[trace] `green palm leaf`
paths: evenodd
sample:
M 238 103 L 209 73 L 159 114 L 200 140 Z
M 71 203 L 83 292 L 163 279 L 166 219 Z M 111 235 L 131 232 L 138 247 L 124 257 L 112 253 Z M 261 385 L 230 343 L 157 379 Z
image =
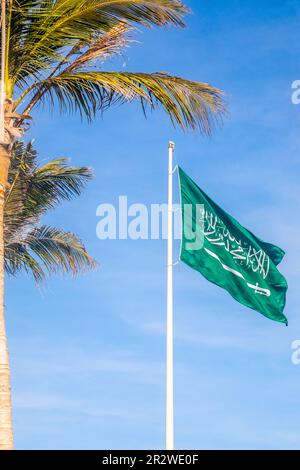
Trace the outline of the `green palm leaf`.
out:
M 13 242 L 6 245 L 5 262 L 5 266 L 8 273 L 14 275 L 23 268 L 27 272 L 31 272 L 37 282 L 44 280 L 47 274 L 55 273 L 59 272 L 66 273 L 70 272 L 75 275 L 89 268 L 94 268 L 96 264 L 92 257 L 88 254 L 80 239 L 72 233 L 44 225 L 44 226 L 34 228 L 32 231 L 16 237 Z
M 54 61 L 62 59 L 60 49 L 73 46 L 79 42 L 89 41 L 92 33 L 106 32 L 120 23 L 135 24 L 141 24 L 147 26 L 173 24 L 183 26 L 183 17 L 187 10 L 179 0 L 55 0 L 47 0 L 43 2 L 33 2 L 33 8 L 25 1 L 22 9 L 28 21 L 25 25 L 21 23 L 23 36 L 22 53 L 11 71 L 16 83 L 19 79 L 24 80 L 27 74 L 36 76 L 38 70 L 45 71 Z M 21 13 L 16 0 L 14 9 L 17 16 Z
M 39 282 L 44 279 L 47 273 L 60 271 L 76 274 L 82 270 L 95 267 L 95 263 L 78 237 L 71 233 L 55 228 L 39 225 L 41 217 L 61 202 L 80 195 L 86 184 L 92 177 L 91 169 L 84 167 L 76 167 L 68 166 L 65 158 L 53 160 L 42 166 L 37 166 L 37 154 L 31 143 L 26 146 L 19 142 L 14 145 L 12 163 L 9 175 L 9 187 L 6 193 L 4 209 L 5 268 L 7 272 L 13 275 L 22 270 L 32 273 L 36 281 Z
M 5 202 L 6 225 L 15 225 L 17 221 L 27 220 L 31 217 L 38 218 L 64 200 L 69 200 L 76 196 L 79 196 L 87 183 L 92 177 L 91 169 L 87 167 L 75 167 L 67 165 L 67 158 L 62 158 L 56 159 L 49 162 L 42 166 L 37 166 L 37 153 L 33 148 L 31 143 L 26 146 L 19 142 L 14 145 L 14 155 L 9 174 L 9 187 L 6 195 Z
M 42 82 L 35 86 L 31 91 L 38 90 L 25 112 L 30 112 L 32 108 L 38 101 L 48 99 L 51 105 L 58 101 L 61 111 L 79 111 L 82 117 L 86 116 L 90 121 L 98 110 L 102 110 L 116 102 L 129 102 L 137 99 L 141 101 L 144 109 L 148 106 L 153 109 L 160 103 L 168 114 L 173 124 L 177 124 L 183 128 L 197 128 L 206 135 L 210 133 L 215 123 L 219 121 L 224 111 L 222 95 L 219 90 L 207 84 L 184 80 L 180 78 L 161 73 L 152 74 L 117 72 L 87 72 L 81 71 L 72 73 L 63 73 Z
M 21 243 L 15 242 L 6 245 L 5 250 L 5 270 L 9 275 L 14 276 L 20 271 L 23 270 L 28 274 L 32 274 L 37 284 L 38 284 L 45 280 L 45 273 L 42 267 L 38 261 L 29 253 L 29 251 L 25 245 Z
M 33 0 L 12 0 L 9 4 L 8 36 L 6 90 L 7 97 L 13 99 L 13 110 L 19 113 L 20 119 L 16 116 L 14 127 L 22 127 L 25 117 L 40 103 L 45 101 L 54 106 L 58 104 L 61 111 L 78 112 L 89 120 L 93 119 L 97 111 L 102 111 L 115 102 L 123 103 L 135 100 L 140 101 L 143 111 L 156 108 L 159 104 L 164 108 L 173 123 L 184 129 L 189 128 L 196 129 L 205 134 L 210 134 L 215 124 L 221 122 L 225 109 L 224 98 L 221 91 L 207 84 L 188 80 L 164 73 L 105 72 L 101 70 L 103 61 L 122 51 L 129 43 L 128 32 L 134 30 L 138 24 L 148 27 L 169 25 L 184 26 L 183 18 L 189 10 L 178 0 L 45 0 L 41 2 Z

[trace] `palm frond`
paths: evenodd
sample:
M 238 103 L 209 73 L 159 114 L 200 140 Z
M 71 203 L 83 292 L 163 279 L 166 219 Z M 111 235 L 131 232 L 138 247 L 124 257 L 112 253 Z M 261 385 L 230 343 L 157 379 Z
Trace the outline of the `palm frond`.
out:
M 5 270 L 9 275 L 14 276 L 21 271 L 24 271 L 28 274 L 32 274 L 34 278 L 36 283 L 39 284 L 45 280 L 45 274 L 41 266 L 37 260 L 31 255 L 25 245 L 17 242 L 6 245 L 5 250 Z
M 72 233 L 64 231 L 44 225 L 36 228 L 24 235 L 20 235 L 14 241 L 6 246 L 5 261 L 6 271 L 14 276 L 19 270 L 23 269 L 27 272 L 31 272 L 37 282 L 41 282 L 45 278 L 46 274 L 57 273 L 71 273 L 75 275 L 84 270 L 94 268 L 96 265 L 94 260 L 88 253 L 80 239 Z
M 79 111 L 81 117 L 87 116 L 88 121 L 92 119 L 98 110 L 102 110 L 116 102 L 124 103 L 137 99 L 141 101 L 144 110 L 148 105 L 152 110 L 159 104 L 164 108 L 173 123 L 178 125 L 184 129 L 189 127 L 193 129 L 197 128 L 204 134 L 210 134 L 214 124 L 220 120 L 225 110 L 223 95 L 221 91 L 207 84 L 191 81 L 161 73 L 146 74 L 142 73 L 114 72 L 99 72 L 81 71 L 72 73 L 64 73 L 43 82 L 36 86 L 39 96 L 31 101 L 26 112 L 30 112 L 32 108 L 38 101 L 48 99 L 51 106 L 58 102 L 62 112 L 72 112 Z
M 78 112 L 89 121 L 93 119 L 97 111 L 102 111 L 114 103 L 139 100 L 144 111 L 148 108 L 153 109 L 160 105 L 164 108 L 173 123 L 183 128 L 199 129 L 203 134 L 210 134 L 215 124 L 221 121 L 225 108 L 224 100 L 221 91 L 204 83 L 195 82 L 163 73 L 154 74 L 122 72 L 101 72 L 99 62 L 121 51 L 128 43 L 128 31 L 138 25 L 157 26 L 171 25 L 184 26 L 183 19 L 189 9 L 179 0 L 46 0 L 39 2 L 32 0 L 13 0 L 12 21 L 16 22 L 15 30 L 22 35 L 19 43 L 14 43 L 15 33 L 12 27 L 11 41 L 18 53 L 12 52 L 15 61 L 9 71 L 11 86 L 21 93 L 14 101 L 14 110 L 18 110 L 22 116 L 27 116 L 36 105 L 47 100 L 53 106 L 58 104 L 61 111 Z M 26 21 L 18 18 L 24 14 Z
M 37 77 L 39 69 L 43 70 L 47 61 L 37 60 L 37 59 L 26 62 L 27 53 L 27 49 L 26 45 L 34 25 L 38 23 L 38 16 L 31 13 L 41 11 L 41 4 L 45 3 L 38 0 L 9 0 L 9 14 L 7 28 L 7 59 L 7 63 L 9 67 L 9 76 L 7 81 L 11 82 L 10 90 L 7 90 L 7 96 L 11 98 L 13 86 L 17 83 L 21 86 L 28 86 L 30 78 Z M 17 71 L 24 65 L 24 69 L 18 75 Z M 25 79 L 29 76 L 28 80 Z
M 26 144 L 20 141 L 16 141 L 13 146 L 12 155 L 8 178 L 8 181 L 10 188 L 16 176 L 16 175 L 20 170 L 28 172 L 32 172 L 37 166 L 37 158 L 38 156 L 36 151 L 33 146 L 33 141 Z
M 28 76 L 38 78 L 39 73 L 52 68 L 63 59 L 69 48 L 73 48 L 79 42 L 89 42 L 92 34 L 102 34 L 117 26 L 121 23 L 130 25 L 135 24 L 141 24 L 149 27 L 153 25 L 162 26 L 168 24 L 183 26 L 183 17 L 188 10 L 179 0 L 45 0 L 41 2 L 34 2 L 33 7 L 28 9 L 27 1 L 25 7 L 26 25 L 19 21 L 19 27 L 21 31 L 17 29 L 17 33 L 22 34 L 19 43 L 14 32 L 12 39 L 12 44 L 19 52 L 15 57 L 15 61 L 11 65 L 10 74 L 15 83 L 21 86 L 28 84 Z M 20 15 L 20 11 L 16 6 L 16 10 Z
M 36 169 L 32 175 L 29 188 L 29 192 L 26 197 L 31 201 L 34 201 L 37 205 L 42 206 L 47 210 L 53 207 L 63 200 L 70 200 L 75 196 L 79 196 L 87 183 L 92 177 L 91 169 L 87 167 L 75 167 L 67 165 L 68 159 L 66 158 L 58 158 Z M 40 202 L 37 201 L 39 197 Z
M 37 167 L 36 158 L 37 160 L 37 153 L 33 148 L 32 143 L 27 144 L 26 146 L 20 142 L 16 142 L 13 147 L 11 163 L 8 178 L 8 187 L 5 195 L 4 210 L 5 238 L 9 238 L 10 234 L 15 232 L 17 228 L 27 224 L 29 219 L 28 214 L 24 209 L 31 177 Z
M 78 196 L 92 175 L 90 168 L 68 166 L 65 158 L 53 160 L 42 166 L 37 166 L 37 153 L 34 149 L 32 143 L 25 146 L 22 142 L 14 143 L 12 163 L 9 173 L 9 186 L 5 195 L 4 214 L 5 266 L 8 273 L 14 274 L 23 269 L 27 272 L 31 272 L 37 282 L 43 280 L 47 272 L 54 272 L 59 271 L 77 273 L 84 268 L 92 268 L 95 264 L 82 243 L 76 235 L 53 228 L 39 225 L 41 217 L 60 202 Z
M 120 53 L 131 41 L 128 35 L 130 28 L 125 24 L 121 23 L 112 28 L 104 34 L 96 38 L 92 38 L 90 42 L 86 44 L 86 50 L 75 59 L 63 72 L 66 73 L 77 71 L 88 65 L 95 64 L 95 61 L 99 59 L 104 60 Z
M 80 195 L 86 184 L 92 177 L 91 169 L 86 167 L 78 167 L 68 166 L 66 158 L 55 159 L 39 167 L 36 162 L 37 154 L 30 143 L 25 147 L 21 142 L 14 144 L 13 158 L 9 174 L 9 187 L 6 194 L 4 207 L 6 232 L 11 232 L 31 222 L 40 218 L 42 214 L 47 212 L 61 202 Z

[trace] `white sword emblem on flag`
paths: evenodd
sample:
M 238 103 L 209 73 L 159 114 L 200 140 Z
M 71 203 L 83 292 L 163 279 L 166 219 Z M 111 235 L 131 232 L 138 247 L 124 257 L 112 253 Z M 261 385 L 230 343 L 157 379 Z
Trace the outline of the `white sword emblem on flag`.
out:
M 250 283 L 248 283 L 242 273 L 233 269 L 226 265 L 222 262 L 218 255 L 212 252 L 206 248 L 204 248 L 207 253 L 219 261 L 223 268 L 225 270 L 230 272 L 236 276 L 241 278 L 246 281 L 248 287 L 254 290 L 256 295 L 257 294 L 262 295 L 269 297 L 271 296 L 271 291 L 267 289 L 260 287 L 258 284 L 254 285 Z

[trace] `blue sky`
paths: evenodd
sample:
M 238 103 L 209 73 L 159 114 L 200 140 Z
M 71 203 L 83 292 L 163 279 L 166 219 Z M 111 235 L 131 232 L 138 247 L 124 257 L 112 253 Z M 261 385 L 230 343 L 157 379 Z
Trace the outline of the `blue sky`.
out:
M 197 273 L 182 265 L 175 267 L 175 401 L 176 447 L 183 449 L 298 449 L 300 441 L 300 368 L 291 363 L 291 342 L 300 338 L 299 293 L 299 245 L 300 107 L 291 104 L 291 83 L 300 78 L 299 63 L 300 52 L 299 37 L 300 6 L 298 1 L 189 0 L 194 13 L 187 18 L 187 29 L 140 31 L 126 56 L 108 64 L 109 68 L 137 71 L 166 71 L 215 85 L 226 91 L 230 114 L 223 127 L 210 139 L 174 130 L 163 112 L 155 112 L 146 121 L 137 105 L 114 107 L 91 125 L 80 123 L 79 117 L 60 117 L 42 109 L 36 114 L 30 137 L 35 137 L 41 161 L 58 156 L 69 156 L 74 164 L 86 164 L 93 167 L 96 177 L 79 200 L 65 204 L 47 218 L 49 222 L 80 235 L 101 266 L 97 271 L 76 278 L 52 278 L 43 289 L 37 289 L 31 279 L 22 275 L 7 282 L 6 309 L 11 361 L 16 445 L 17 449 L 125 449 L 164 448 L 166 243 L 159 241 L 99 241 L 96 237 L 96 208 L 101 203 L 116 203 L 120 195 L 127 195 L 130 203 L 161 203 L 167 200 L 167 143 L 170 138 L 176 142 L 176 159 L 209 195 L 257 235 L 284 248 L 288 254 L 279 268 L 290 284 L 286 312 L 290 322 L 289 328 L 272 322 L 237 303 L 224 291 L 209 283 Z

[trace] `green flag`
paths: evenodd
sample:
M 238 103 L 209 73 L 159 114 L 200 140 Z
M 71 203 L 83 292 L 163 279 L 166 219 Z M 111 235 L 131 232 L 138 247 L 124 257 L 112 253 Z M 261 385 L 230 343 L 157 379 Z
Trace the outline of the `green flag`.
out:
M 179 167 L 182 215 L 182 239 L 181 260 L 194 269 L 198 271 L 209 281 L 227 290 L 238 302 L 259 312 L 270 319 L 287 324 L 287 319 L 283 313 L 286 299 L 287 281 L 278 270 L 276 266 L 280 263 L 285 253 L 278 247 L 261 240 L 241 225 L 209 198 L 183 170 Z

